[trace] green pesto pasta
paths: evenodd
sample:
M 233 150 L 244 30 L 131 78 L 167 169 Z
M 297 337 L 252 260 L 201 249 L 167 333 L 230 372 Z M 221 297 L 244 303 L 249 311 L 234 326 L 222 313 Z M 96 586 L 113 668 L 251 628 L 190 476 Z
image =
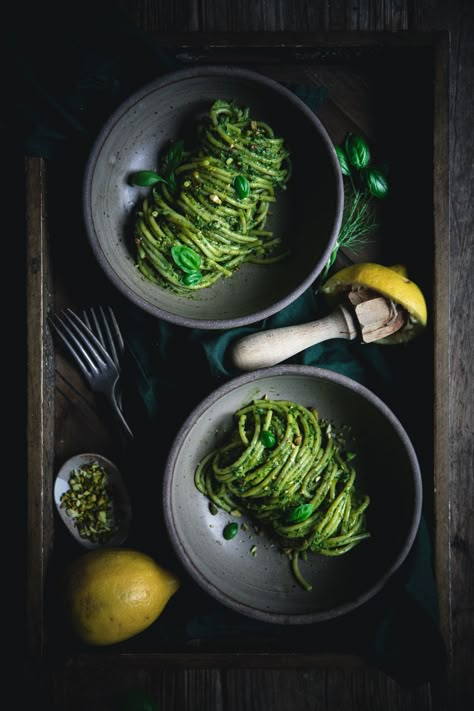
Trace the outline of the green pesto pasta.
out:
M 277 199 L 276 190 L 285 188 L 291 172 L 289 155 L 282 138 L 276 137 L 269 124 L 251 119 L 248 108 L 240 108 L 231 102 L 219 100 L 212 105 L 208 114 L 198 123 L 196 147 L 183 152 L 178 166 L 174 167 L 172 180 L 162 180 L 155 184 L 140 206 L 134 225 L 134 239 L 136 254 L 136 265 L 145 278 L 179 294 L 189 296 L 197 290 L 209 287 L 221 278 L 230 277 L 244 262 L 266 264 L 281 260 L 286 256 L 281 237 L 266 228 L 270 207 Z M 180 261 L 174 258 L 180 252 L 193 256 L 194 269 L 183 269 Z
M 235 413 L 232 429 L 223 444 L 207 454 L 200 462 L 195 473 L 195 486 L 217 507 L 229 513 L 244 512 L 279 542 L 281 548 L 289 557 L 295 577 L 303 589 L 312 590 L 300 571 L 299 561 L 309 553 L 336 556 L 346 553 L 370 535 L 367 530 L 365 513 L 370 501 L 368 496 L 359 492 L 356 485 L 356 471 L 352 463 L 354 454 L 347 451 L 343 438 L 334 429 L 330 423 L 319 418 L 316 411 L 289 401 L 260 399 L 243 407 Z

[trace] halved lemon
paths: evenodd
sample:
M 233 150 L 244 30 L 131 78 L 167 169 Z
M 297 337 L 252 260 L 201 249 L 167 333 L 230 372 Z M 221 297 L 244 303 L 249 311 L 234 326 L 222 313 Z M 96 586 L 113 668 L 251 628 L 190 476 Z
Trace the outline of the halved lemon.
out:
M 376 342 L 383 344 L 392 344 L 404 342 L 411 340 L 427 322 L 427 308 L 424 296 L 419 287 L 408 278 L 406 268 L 402 265 L 396 265 L 389 267 L 369 262 L 365 262 L 346 267 L 333 275 L 322 285 L 321 290 L 332 302 L 339 300 L 342 293 L 360 287 L 364 287 L 372 290 L 391 300 L 405 309 L 408 315 L 404 327 L 392 334 Z

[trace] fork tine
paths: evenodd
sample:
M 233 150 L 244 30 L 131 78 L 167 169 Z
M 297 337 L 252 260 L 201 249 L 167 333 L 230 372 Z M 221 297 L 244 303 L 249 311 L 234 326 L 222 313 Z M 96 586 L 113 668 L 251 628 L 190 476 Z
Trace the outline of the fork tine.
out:
M 119 358 L 113 336 L 106 316 L 102 307 L 103 306 L 99 306 L 99 311 L 102 321 L 102 325 L 105 332 L 105 337 L 107 341 L 108 347 L 109 352 L 118 369 L 120 366 Z M 100 329 L 97 317 L 94 310 L 92 310 L 93 317 L 97 324 L 97 328 Z
M 118 423 L 126 435 L 133 438 L 133 434 L 123 414 L 121 406 L 121 393 L 118 387 L 119 371 L 114 361 L 102 344 L 86 324 L 91 322 L 82 320 L 70 308 L 53 317 L 49 317 L 49 321 L 53 329 L 70 352 L 92 389 L 97 392 L 101 392 L 109 401 Z
M 90 377 L 93 372 L 97 370 L 94 364 L 75 336 L 61 318 L 57 314 L 53 317 L 49 317 L 49 321 L 55 332 L 61 340 L 75 360 L 81 370 L 86 377 Z
M 88 349 L 89 356 L 95 358 L 103 366 L 107 365 L 115 367 L 115 364 L 107 351 L 99 340 L 78 316 L 71 309 L 67 309 L 67 311 L 63 313 L 64 318 L 68 319 L 71 326 L 80 338 L 84 347 Z
M 113 359 L 118 370 L 120 371 L 120 357 L 124 349 L 124 343 L 121 332 L 114 313 L 110 305 L 104 308 L 100 306 L 96 308 L 92 307 L 82 312 L 82 316 L 83 320 L 89 328 L 96 336 Z M 100 318 L 96 315 L 98 310 Z
M 108 331 L 110 334 L 111 342 L 114 344 L 117 360 L 119 363 L 120 354 L 122 354 L 124 350 L 124 342 L 121 331 L 114 312 L 112 307 L 108 306 L 107 309 L 109 317 L 108 319 L 104 316 Z M 101 309 L 102 312 L 102 306 Z
M 81 314 L 81 318 L 85 324 L 89 329 L 89 330 L 93 331 L 93 327 L 90 320 L 88 315 L 87 310 L 83 310 Z
M 98 320 L 93 307 L 89 308 L 89 314 L 85 309 L 82 313 L 82 319 L 85 324 L 89 329 L 95 336 L 99 341 L 105 350 L 109 349 L 105 338 Z

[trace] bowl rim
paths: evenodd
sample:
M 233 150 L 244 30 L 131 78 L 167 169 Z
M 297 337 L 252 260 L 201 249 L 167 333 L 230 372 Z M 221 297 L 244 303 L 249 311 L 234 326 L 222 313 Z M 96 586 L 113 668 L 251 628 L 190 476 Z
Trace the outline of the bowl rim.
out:
M 420 465 L 413 445 L 405 429 L 396 415 L 374 392 L 354 379 L 331 370 L 315 366 L 295 365 L 278 365 L 237 376 L 217 388 L 200 402 L 190 413 L 179 430 L 172 444 L 165 466 L 163 480 L 163 503 L 165 523 L 173 549 L 189 575 L 205 591 L 224 605 L 246 616 L 266 622 L 281 624 L 308 624 L 326 621 L 351 612 L 370 600 L 383 589 L 405 560 L 412 547 L 420 524 L 422 507 L 423 491 Z M 277 613 L 257 608 L 240 602 L 220 590 L 204 577 L 190 555 L 177 543 L 178 537 L 174 514 L 171 505 L 171 493 L 173 481 L 173 473 L 177 458 L 188 432 L 209 407 L 221 398 L 242 385 L 255 382 L 267 376 L 297 375 L 320 379 L 341 385 L 368 400 L 392 425 L 405 448 L 413 475 L 414 492 L 412 517 L 405 539 L 396 557 L 374 584 L 351 600 L 331 608 L 310 613 Z
M 99 130 L 87 157 L 82 182 L 82 212 L 88 242 L 96 259 L 108 278 L 120 292 L 134 304 L 156 317 L 181 326 L 203 329 L 225 329 L 252 324 L 277 313 L 298 298 L 319 276 L 331 254 L 337 239 L 342 223 L 344 200 L 343 179 L 335 149 L 327 130 L 315 113 L 295 94 L 279 82 L 259 72 L 237 66 L 204 64 L 198 67 L 184 68 L 167 72 L 136 90 L 115 109 Z M 108 260 L 97 236 L 93 221 L 91 187 L 95 168 L 104 144 L 110 133 L 122 117 L 139 101 L 148 95 L 172 83 L 200 76 L 230 76 L 249 80 L 271 89 L 297 107 L 316 127 L 321 138 L 327 149 L 328 157 L 334 171 L 336 187 L 336 209 L 330 237 L 322 255 L 306 277 L 286 295 L 271 305 L 244 316 L 224 319 L 200 319 L 193 317 L 180 316 L 161 307 L 154 305 L 131 289 L 118 274 Z

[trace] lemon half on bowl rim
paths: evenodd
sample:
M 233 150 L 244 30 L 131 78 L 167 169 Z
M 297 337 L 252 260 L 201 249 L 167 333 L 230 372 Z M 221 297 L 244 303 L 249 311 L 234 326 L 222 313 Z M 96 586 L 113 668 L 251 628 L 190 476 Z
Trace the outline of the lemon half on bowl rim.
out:
M 376 342 L 382 344 L 393 344 L 406 342 L 412 339 L 427 324 L 427 308 L 424 296 L 420 288 L 408 278 L 406 266 L 399 264 L 388 267 L 372 262 L 362 262 L 342 269 L 335 273 L 322 285 L 321 290 L 331 301 L 339 300 L 342 292 L 355 288 L 362 287 L 375 291 L 390 300 L 404 308 L 408 315 L 405 323 L 402 328 L 390 335 Z

